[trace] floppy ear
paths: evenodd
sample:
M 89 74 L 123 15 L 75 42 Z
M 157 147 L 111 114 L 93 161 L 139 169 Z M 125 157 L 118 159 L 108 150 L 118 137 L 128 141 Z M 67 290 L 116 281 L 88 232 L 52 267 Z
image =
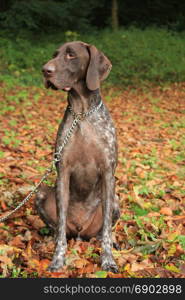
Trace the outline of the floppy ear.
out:
M 99 88 L 100 86 L 100 81 L 102 81 L 107 78 L 112 67 L 111 63 L 107 57 L 93 45 L 89 45 L 88 47 L 90 56 L 89 65 L 87 70 L 86 81 L 87 86 L 89 90 L 95 90 Z

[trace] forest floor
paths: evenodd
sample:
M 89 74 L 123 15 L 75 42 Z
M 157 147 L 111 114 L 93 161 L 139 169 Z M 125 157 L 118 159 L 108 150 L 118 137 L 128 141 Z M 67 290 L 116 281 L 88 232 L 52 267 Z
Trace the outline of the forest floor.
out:
M 81 241 L 69 240 L 65 267 L 58 273 L 49 273 L 46 269 L 50 262 L 54 251 L 54 244 L 53 237 L 48 229 L 38 216 L 34 206 L 33 199 L 11 217 L 4 223 L 0 223 L 0 267 L 1 277 L 98 277 L 185 277 L 185 187 L 184 183 L 185 173 L 185 83 L 164 86 L 138 89 L 131 88 L 124 90 L 116 88 L 104 89 L 102 95 L 111 113 L 117 129 L 119 156 L 116 174 L 116 192 L 120 197 L 121 216 L 113 229 L 113 235 L 119 243 L 121 250 L 112 249 L 114 257 L 119 267 L 119 273 L 115 274 L 101 270 L 100 260 L 101 248 L 100 242 L 94 238 L 89 241 Z M 20 88 L 22 87 L 10 88 L 1 84 L 0 89 L 0 118 L 1 122 L 0 133 L 1 144 L 0 153 L 0 216 L 4 215 L 16 206 L 28 193 L 39 180 L 51 161 L 57 129 L 66 105 L 66 94 L 34 87 Z M 55 173 L 47 180 L 47 184 L 54 184 Z

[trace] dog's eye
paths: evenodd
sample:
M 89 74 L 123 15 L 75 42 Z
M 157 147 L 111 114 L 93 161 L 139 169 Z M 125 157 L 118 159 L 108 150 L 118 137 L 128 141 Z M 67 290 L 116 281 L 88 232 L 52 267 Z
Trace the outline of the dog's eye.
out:
M 67 53 L 66 56 L 67 59 L 73 59 L 77 57 L 72 53 Z

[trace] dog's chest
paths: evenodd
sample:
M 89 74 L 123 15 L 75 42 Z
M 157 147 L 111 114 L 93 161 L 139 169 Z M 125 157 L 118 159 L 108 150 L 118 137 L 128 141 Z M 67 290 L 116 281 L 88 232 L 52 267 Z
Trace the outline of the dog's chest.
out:
M 79 165 L 81 165 L 81 167 L 88 168 L 93 163 L 100 165 L 101 162 L 104 156 L 104 142 L 101 138 L 97 133 L 96 129 L 90 124 L 84 121 L 80 125 L 72 137 L 64 152 L 64 160 L 72 166 Z
M 102 164 L 114 165 L 116 161 L 117 150 L 116 139 L 116 134 L 114 126 L 111 118 L 108 112 L 103 108 L 98 114 L 94 114 L 90 116 L 84 120 L 80 121 L 76 127 L 72 135 L 68 141 L 64 149 L 62 159 L 63 163 L 73 165 L 77 163 L 86 166 L 86 167 L 93 162 L 96 162 L 100 168 Z M 72 122 L 72 118 L 68 118 L 65 123 L 60 125 L 57 140 L 56 150 L 60 147 L 65 136 Z

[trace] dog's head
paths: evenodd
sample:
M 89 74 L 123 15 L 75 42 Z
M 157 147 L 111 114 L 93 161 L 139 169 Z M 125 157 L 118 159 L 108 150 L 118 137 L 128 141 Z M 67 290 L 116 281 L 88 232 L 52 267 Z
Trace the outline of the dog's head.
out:
M 42 70 L 44 75 L 44 79 L 46 88 L 51 88 L 56 90 L 61 89 L 67 91 L 69 91 L 75 84 L 81 80 L 85 80 L 88 90 L 97 90 L 100 86 L 100 82 L 105 79 L 108 75 L 110 71 L 112 66 L 109 60 L 102 52 L 98 50 L 95 46 L 84 43 L 80 41 L 76 41 L 74 42 L 70 42 L 63 45 L 55 52 L 53 58 L 44 65 Z

